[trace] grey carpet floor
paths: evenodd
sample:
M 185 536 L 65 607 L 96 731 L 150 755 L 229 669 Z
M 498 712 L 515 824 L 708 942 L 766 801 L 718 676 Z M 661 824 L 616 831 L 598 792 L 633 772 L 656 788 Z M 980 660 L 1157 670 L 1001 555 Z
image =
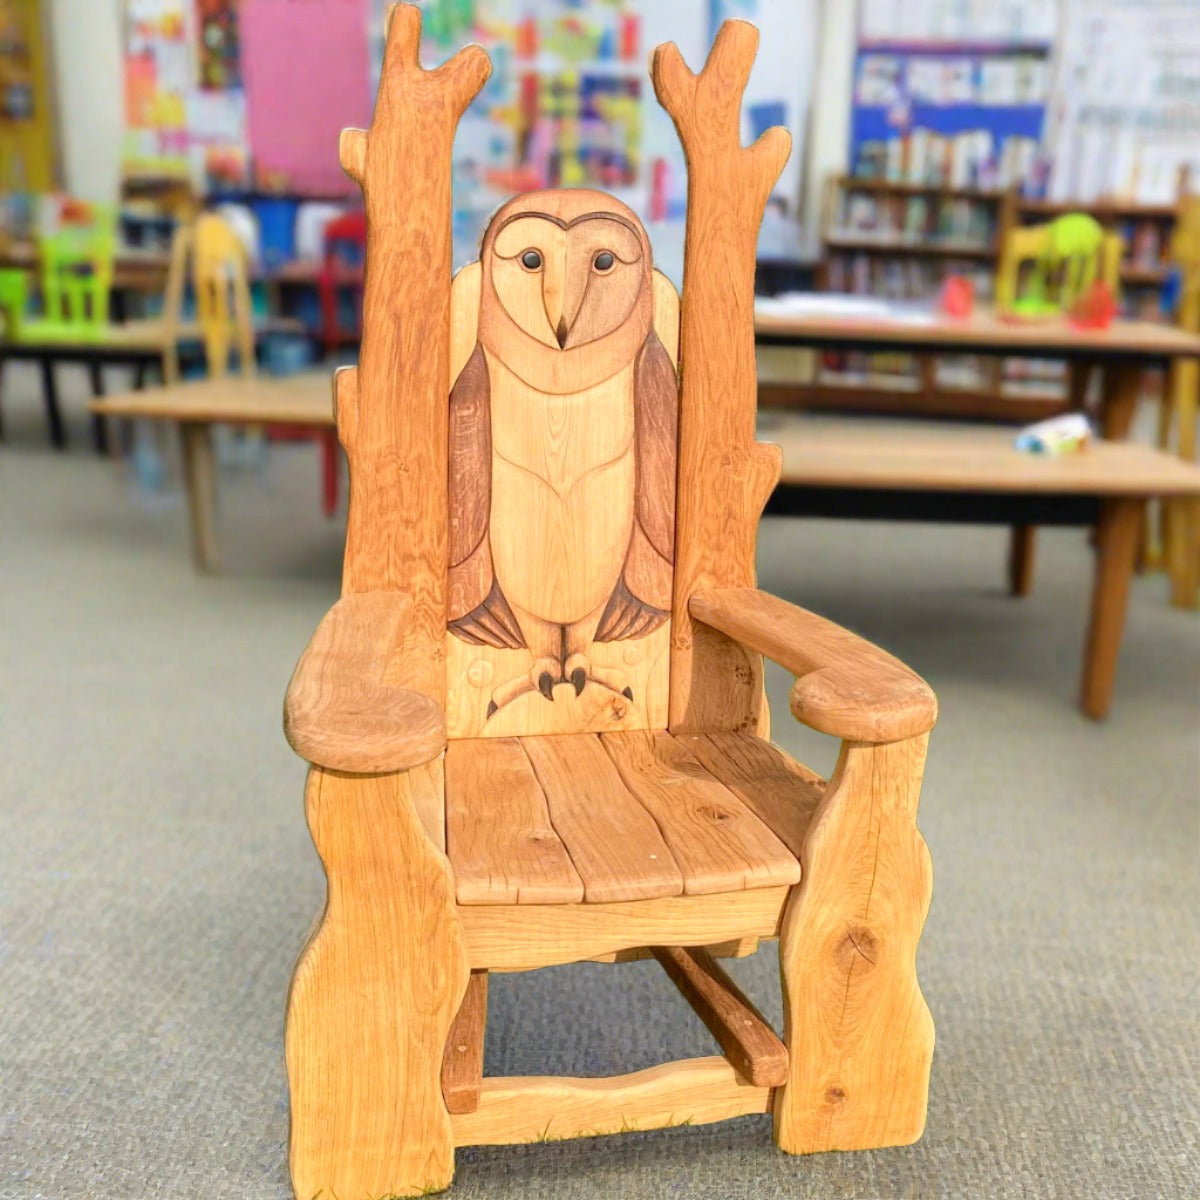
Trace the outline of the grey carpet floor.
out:
M 337 590 L 341 527 L 318 516 L 318 463 L 311 447 L 277 448 L 264 471 L 228 472 L 221 487 L 225 574 L 199 579 L 190 570 L 180 496 L 149 498 L 87 448 L 80 379 L 65 371 L 74 448 L 63 456 L 47 450 L 31 376 L 9 369 L 7 442 L 0 450 L 0 1196 L 22 1198 L 287 1197 L 282 1011 L 291 966 L 323 897 L 323 876 L 301 817 L 302 768 L 280 736 L 280 701 L 293 663 Z M 935 860 L 935 895 L 918 966 L 938 1030 L 927 1135 L 915 1148 L 790 1160 L 773 1149 L 767 1118 L 578 1142 L 460 1152 L 455 1194 L 464 1198 L 704 1197 L 1181 1199 L 1200 1196 L 1198 761 L 1200 646 L 1197 617 L 1169 609 L 1161 576 L 1137 582 L 1111 721 L 1098 727 L 1073 708 L 1090 560 L 1081 534 L 1043 534 L 1035 595 L 1016 603 L 1002 593 L 1003 532 L 768 520 L 760 548 L 762 585 L 865 632 L 916 666 L 937 688 L 944 713 L 933 740 L 920 820 Z M 487 1050 L 488 1072 L 610 1073 L 713 1049 L 655 964 L 573 966 L 495 980 Z M 777 740 L 818 769 L 829 770 L 837 747 L 787 717 L 785 677 L 770 676 Z M 774 1020 L 780 1016 L 773 949 L 730 968 Z

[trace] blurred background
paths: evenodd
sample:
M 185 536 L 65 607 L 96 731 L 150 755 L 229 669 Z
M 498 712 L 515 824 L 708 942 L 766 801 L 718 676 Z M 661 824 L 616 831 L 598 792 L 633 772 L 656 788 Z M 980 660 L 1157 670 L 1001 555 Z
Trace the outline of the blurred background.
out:
M 1200 469 L 1195 464 L 1200 362 L 1200 0 L 424 0 L 424 63 L 431 67 L 471 40 L 487 47 L 494 73 L 456 135 L 452 221 L 455 267 L 474 259 L 488 215 L 513 192 L 556 186 L 609 190 L 639 212 L 662 270 L 681 285 L 688 178 L 678 140 L 647 78 L 650 51 L 670 39 L 698 69 L 722 20 L 744 17 L 763 32 L 743 111 L 743 140 L 784 124 L 794 147 L 760 228 L 756 284 L 760 437 L 784 446 L 784 476 L 761 527 L 761 586 L 877 640 L 925 676 L 940 696 L 921 817 L 938 878 L 920 966 L 939 1037 L 926 1139 L 903 1152 L 783 1161 L 762 1122 L 461 1156 L 456 1194 L 490 1196 L 1194 1197 L 1200 1193 L 1195 1005 L 1200 881 Z M 300 811 L 304 767 L 282 740 L 278 710 L 291 667 L 340 589 L 347 467 L 332 424 L 330 373 L 358 357 L 366 230 L 360 195 L 338 166 L 338 131 L 370 124 L 383 47 L 385 0 L 0 0 L 0 809 L 7 834 L 0 872 L 0 1195 L 19 1197 L 288 1195 L 281 1013 L 290 969 L 325 887 Z M 577 965 L 494 983 L 487 1073 L 631 1069 L 695 1050 L 697 1034 L 653 967 Z M 776 741 L 827 774 L 838 747 L 789 720 L 788 677 L 768 670 Z M 772 1020 L 779 1016 L 772 948 L 731 967 Z M 547 1042 L 536 1013 L 557 1008 L 607 1040 Z

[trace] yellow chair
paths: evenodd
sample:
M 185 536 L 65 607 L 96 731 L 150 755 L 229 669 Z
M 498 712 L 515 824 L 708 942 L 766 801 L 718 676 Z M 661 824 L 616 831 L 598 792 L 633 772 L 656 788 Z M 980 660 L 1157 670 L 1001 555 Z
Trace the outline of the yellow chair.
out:
M 1005 237 L 996 283 L 996 305 L 999 310 L 1027 317 L 1054 316 L 1066 311 L 1098 278 L 1106 283 L 1116 298 L 1119 294 L 1120 272 L 1123 244 L 1118 234 L 1106 232 L 1094 218 L 1082 213 L 1065 214 L 1045 225 L 1014 229 Z
M 1191 359 L 1178 359 L 1174 363 L 1165 388 L 1159 414 L 1159 444 L 1164 449 L 1171 449 L 1173 427 L 1175 448 L 1180 457 L 1188 461 L 1196 461 L 1198 410 L 1200 403 L 1200 363 Z M 1162 509 L 1161 538 L 1171 582 L 1172 603 L 1180 607 L 1195 607 L 1200 600 L 1200 544 L 1197 539 L 1197 519 L 1187 520 L 1189 500 Z M 1181 204 L 1180 215 L 1172 242 L 1172 257 L 1180 273 L 1178 325 L 1187 332 L 1200 335 L 1200 197 L 1186 197 Z

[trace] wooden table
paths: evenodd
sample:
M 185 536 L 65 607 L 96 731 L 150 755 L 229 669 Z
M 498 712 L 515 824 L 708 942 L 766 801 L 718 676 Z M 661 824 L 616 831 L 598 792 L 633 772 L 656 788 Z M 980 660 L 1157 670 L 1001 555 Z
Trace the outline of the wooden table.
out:
M 1117 319 L 1105 330 L 1080 329 L 1063 318 L 1035 322 L 1003 320 L 987 307 L 978 307 L 970 318 L 952 318 L 939 314 L 923 317 L 914 311 L 913 319 L 855 316 L 809 312 L 792 314 L 756 313 L 756 339 L 759 344 L 845 350 L 923 354 L 931 353 L 1066 360 L 1072 370 L 1071 394 L 1077 404 L 1082 402 L 1091 369 L 1101 371 L 1100 424 L 1104 437 L 1122 439 L 1128 436 L 1140 391 L 1140 375 L 1145 368 L 1165 367 L 1178 358 L 1200 358 L 1200 336 L 1186 333 L 1176 327 L 1145 321 Z M 799 394 L 792 384 L 760 384 L 760 407 L 795 407 Z M 871 398 L 896 411 L 904 411 L 905 397 L 911 404 L 913 395 L 898 390 L 893 397 L 881 397 L 879 388 L 862 402 L 847 395 L 844 406 L 839 399 L 828 399 L 824 407 L 871 407 Z M 990 418 L 1000 414 L 973 407 L 968 415 Z M 836 397 L 835 388 L 825 390 Z
M 136 369 L 139 388 L 147 365 L 161 365 L 172 336 L 179 347 L 200 347 L 203 343 L 202 329 L 197 322 L 186 322 L 174 328 L 164 319 L 140 319 L 110 324 L 81 337 L 55 336 L 38 337 L 35 321 L 19 340 L 0 339 L 0 373 L 8 359 L 38 362 L 41 371 L 43 395 L 52 443 L 59 449 L 66 447 L 66 433 L 61 414 L 54 367 L 59 362 L 82 364 L 89 369 L 93 396 L 104 396 L 104 365 L 123 365 Z M 256 325 L 256 338 L 281 333 L 305 335 L 303 323 L 285 318 L 272 318 Z M 95 441 L 98 449 L 104 450 L 107 442 L 102 412 L 93 408 Z
M 194 561 L 200 570 L 211 571 L 218 567 L 218 548 L 215 519 L 216 475 L 211 429 L 214 424 L 304 426 L 317 430 L 335 427 L 332 397 L 332 372 L 316 371 L 281 377 L 230 377 L 135 391 L 98 400 L 91 405 L 92 411 L 100 415 L 174 422 L 180 429 L 185 481 L 187 486 Z
M 1082 673 L 1081 706 L 1089 716 L 1100 720 L 1109 712 L 1131 581 L 1147 501 L 1153 498 L 1177 498 L 1182 520 L 1200 522 L 1200 468 L 1141 444 L 1095 441 L 1085 453 L 1056 459 L 1017 453 L 1009 431 L 873 423 L 770 413 L 761 418 L 760 438 L 781 444 L 784 454 L 781 482 L 766 511 L 781 515 L 995 524 L 1094 526 L 1096 562 Z

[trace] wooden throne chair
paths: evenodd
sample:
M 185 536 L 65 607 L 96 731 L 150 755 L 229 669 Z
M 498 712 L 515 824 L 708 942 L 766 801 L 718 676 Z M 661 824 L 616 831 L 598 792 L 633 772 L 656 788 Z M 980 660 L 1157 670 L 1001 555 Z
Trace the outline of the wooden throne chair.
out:
M 758 42 L 752 25 L 727 22 L 698 76 L 669 44 L 654 53 L 652 80 L 687 152 L 689 191 L 683 301 L 652 267 L 648 237 L 632 211 L 600 192 L 554 191 L 521 196 L 499 209 L 477 262 L 451 279 L 451 148 L 457 121 L 491 70 L 478 46 L 427 72 L 419 64 L 420 10 L 393 8 L 373 127 L 343 134 L 340 161 L 365 192 L 369 231 L 361 362 L 335 375 L 336 418 L 352 471 L 342 598 L 321 623 L 294 674 L 284 706 L 287 739 L 310 764 L 306 816 L 329 880 L 326 909 L 297 966 L 287 1005 L 286 1053 L 291 1095 L 290 1169 L 297 1197 L 354 1200 L 426 1193 L 450 1185 L 456 1146 L 529 1142 L 772 1113 L 776 1144 L 789 1154 L 912 1143 L 924 1125 L 934 1029 L 915 975 L 915 952 L 931 895 L 930 862 L 915 817 L 935 696 L 898 660 L 824 619 L 755 590 L 758 517 L 781 469 L 778 447 L 757 443 L 753 279 L 759 220 L 790 147 L 781 128 L 742 148 L 740 102 Z M 653 954 L 713 1034 L 722 1053 L 611 1078 L 482 1078 L 488 974 L 588 960 L 612 961 Z M 791 714 L 843 743 L 828 783 L 769 742 L 762 656 L 792 671 Z M 785 1022 L 781 1040 L 718 963 L 778 937 Z

